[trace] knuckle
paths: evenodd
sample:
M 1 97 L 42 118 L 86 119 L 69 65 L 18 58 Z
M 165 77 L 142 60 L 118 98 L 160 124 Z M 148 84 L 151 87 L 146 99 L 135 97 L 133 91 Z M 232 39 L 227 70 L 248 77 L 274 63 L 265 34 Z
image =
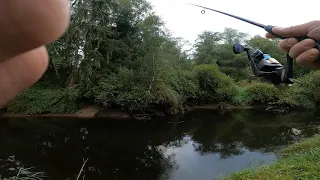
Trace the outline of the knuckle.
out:
M 281 50 L 288 52 L 291 48 L 292 47 L 299 42 L 297 42 L 297 41 L 291 38 L 287 39 L 280 41 L 279 46 Z

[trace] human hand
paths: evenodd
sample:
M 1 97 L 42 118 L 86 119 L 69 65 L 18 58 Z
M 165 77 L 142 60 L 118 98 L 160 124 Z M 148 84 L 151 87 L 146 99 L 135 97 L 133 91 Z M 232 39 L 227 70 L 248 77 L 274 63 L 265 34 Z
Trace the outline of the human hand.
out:
M 1 0 L 0 3 L 0 108 L 10 101 L 18 94 L 26 90 L 41 78 L 48 66 L 48 54 L 45 45 L 58 39 L 66 30 L 68 26 L 70 18 L 68 0 Z
M 314 40 L 320 40 L 320 20 L 315 20 L 317 21 L 312 21 L 307 23 L 289 27 L 281 28 L 277 27 L 273 28 L 273 32 L 283 37 L 292 37 L 282 40 L 279 44 L 280 48 L 284 51 L 289 53 L 290 57 L 296 60 L 297 64 L 306 67 L 314 69 L 320 69 L 320 62 L 315 60 L 319 60 L 320 53 L 318 49 L 314 48 L 316 44 Z M 295 37 L 299 36 L 307 36 L 313 39 L 306 39 L 299 42 Z M 269 38 L 277 38 L 273 35 L 267 32 L 266 37 Z

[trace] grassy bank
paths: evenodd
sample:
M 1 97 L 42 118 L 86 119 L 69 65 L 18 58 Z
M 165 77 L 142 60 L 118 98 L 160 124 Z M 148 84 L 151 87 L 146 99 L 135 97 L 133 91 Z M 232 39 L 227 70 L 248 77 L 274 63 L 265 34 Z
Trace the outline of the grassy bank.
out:
M 320 84 L 320 72 L 316 71 L 306 75 L 299 79 L 299 83 L 294 84 L 292 87 L 279 89 L 270 83 L 257 80 L 235 82 L 232 78 L 221 72 L 216 65 L 198 65 L 187 71 L 173 71 L 155 79 L 152 83 L 147 86 L 139 83 L 139 79 L 135 79 L 135 73 L 127 69 L 122 69 L 100 80 L 94 87 L 84 91 L 81 85 L 74 86 L 67 88 L 50 87 L 41 84 L 41 82 L 20 95 L 8 105 L 8 112 L 15 114 L 26 114 L 30 115 L 49 114 L 71 114 L 77 112 L 86 105 L 94 105 L 102 108 L 118 108 L 127 113 L 164 112 L 170 114 L 180 113 L 193 106 L 202 106 L 208 104 L 217 104 L 221 103 L 227 107 L 230 105 L 234 107 L 248 107 L 258 105 L 267 105 L 271 103 L 288 106 L 301 109 L 315 109 L 316 105 L 320 100 L 320 96 L 318 95 Z
M 229 176 L 224 180 L 270 180 L 289 180 L 296 179 L 303 180 L 320 179 L 320 161 L 319 163 L 320 155 L 320 134 L 311 138 L 306 139 L 294 144 L 290 145 L 279 152 L 281 156 L 279 160 L 272 164 L 267 166 L 263 166 L 253 169 L 249 169 Z

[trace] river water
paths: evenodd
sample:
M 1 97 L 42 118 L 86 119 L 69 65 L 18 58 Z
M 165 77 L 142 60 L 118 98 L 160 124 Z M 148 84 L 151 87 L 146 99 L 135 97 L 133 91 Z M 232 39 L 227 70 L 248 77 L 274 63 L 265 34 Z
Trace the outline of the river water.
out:
M 310 112 L 294 112 L 284 115 L 256 110 L 224 112 L 209 110 L 198 110 L 182 116 L 162 117 L 146 121 L 133 120 L 77 119 L 45 118 L 1 119 L 0 124 L 0 169 L 1 177 L 6 177 L 15 174 L 18 167 L 33 167 L 32 171 L 45 172 L 48 180 L 67 180 L 76 179 L 83 164 L 85 164 L 81 178 L 84 174 L 86 180 L 98 180 L 102 179 L 115 180 L 190 180 L 198 179 L 209 180 L 248 168 L 273 162 L 277 157 L 275 152 L 285 145 L 304 137 L 309 137 L 319 132 L 317 126 L 320 121 L 319 114 Z

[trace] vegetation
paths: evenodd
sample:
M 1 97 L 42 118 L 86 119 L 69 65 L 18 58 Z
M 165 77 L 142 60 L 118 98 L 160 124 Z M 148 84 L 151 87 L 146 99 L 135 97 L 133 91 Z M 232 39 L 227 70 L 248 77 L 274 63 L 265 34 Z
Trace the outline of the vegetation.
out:
M 317 135 L 312 138 L 306 139 L 297 143 L 291 145 L 280 151 L 281 158 L 276 162 L 268 166 L 263 166 L 253 169 L 246 170 L 232 175 L 226 178 L 226 180 L 253 179 L 263 179 L 265 180 L 270 179 L 274 180 L 305 179 L 319 179 L 320 175 L 320 168 L 318 159 L 320 158 L 320 135 Z
M 20 168 L 16 176 L 14 176 L 9 178 L 5 178 L 2 180 L 41 180 L 46 177 L 43 172 L 30 172 L 31 168 Z
M 252 37 L 235 29 L 227 28 L 222 32 L 215 32 L 205 31 L 199 35 L 192 49 L 188 50 L 184 49 L 186 42 L 180 38 L 172 37 L 159 16 L 154 13 L 151 5 L 146 0 L 96 1 L 89 1 L 71 0 L 70 4 L 71 10 L 71 23 L 67 32 L 57 41 L 47 46 L 51 60 L 48 70 L 40 81 L 32 88 L 21 94 L 12 102 L 8 106 L 8 111 L 15 113 L 40 114 L 45 113 L 72 113 L 89 104 L 93 104 L 105 107 L 118 107 L 130 112 L 143 112 L 158 109 L 171 113 L 176 113 L 184 110 L 186 103 L 215 103 L 224 102 L 239 105 L 265 104 L 269 102 L 276 102 L 294 107 L 312 109 L 320 99 L 317 95 L 318 80 L 311 81 L 319 76 L 319 72 L 313 72 L 309 75 L 307 70 L 295 65 L 294 74 L 303 84 L 298 84 L 286 91 L 277 89 L 267 81 L 249 75 L 251 70 L 248 66 L 248 61 L 245 54 L 233 54 L 232 49 L 232 42 L 241 42 L 255 48 L 259 48 L 270 54 L 281 62 L 283 62 L 285 55 L 278 47 L 278 40 L 269 40 L 259 36 Z

